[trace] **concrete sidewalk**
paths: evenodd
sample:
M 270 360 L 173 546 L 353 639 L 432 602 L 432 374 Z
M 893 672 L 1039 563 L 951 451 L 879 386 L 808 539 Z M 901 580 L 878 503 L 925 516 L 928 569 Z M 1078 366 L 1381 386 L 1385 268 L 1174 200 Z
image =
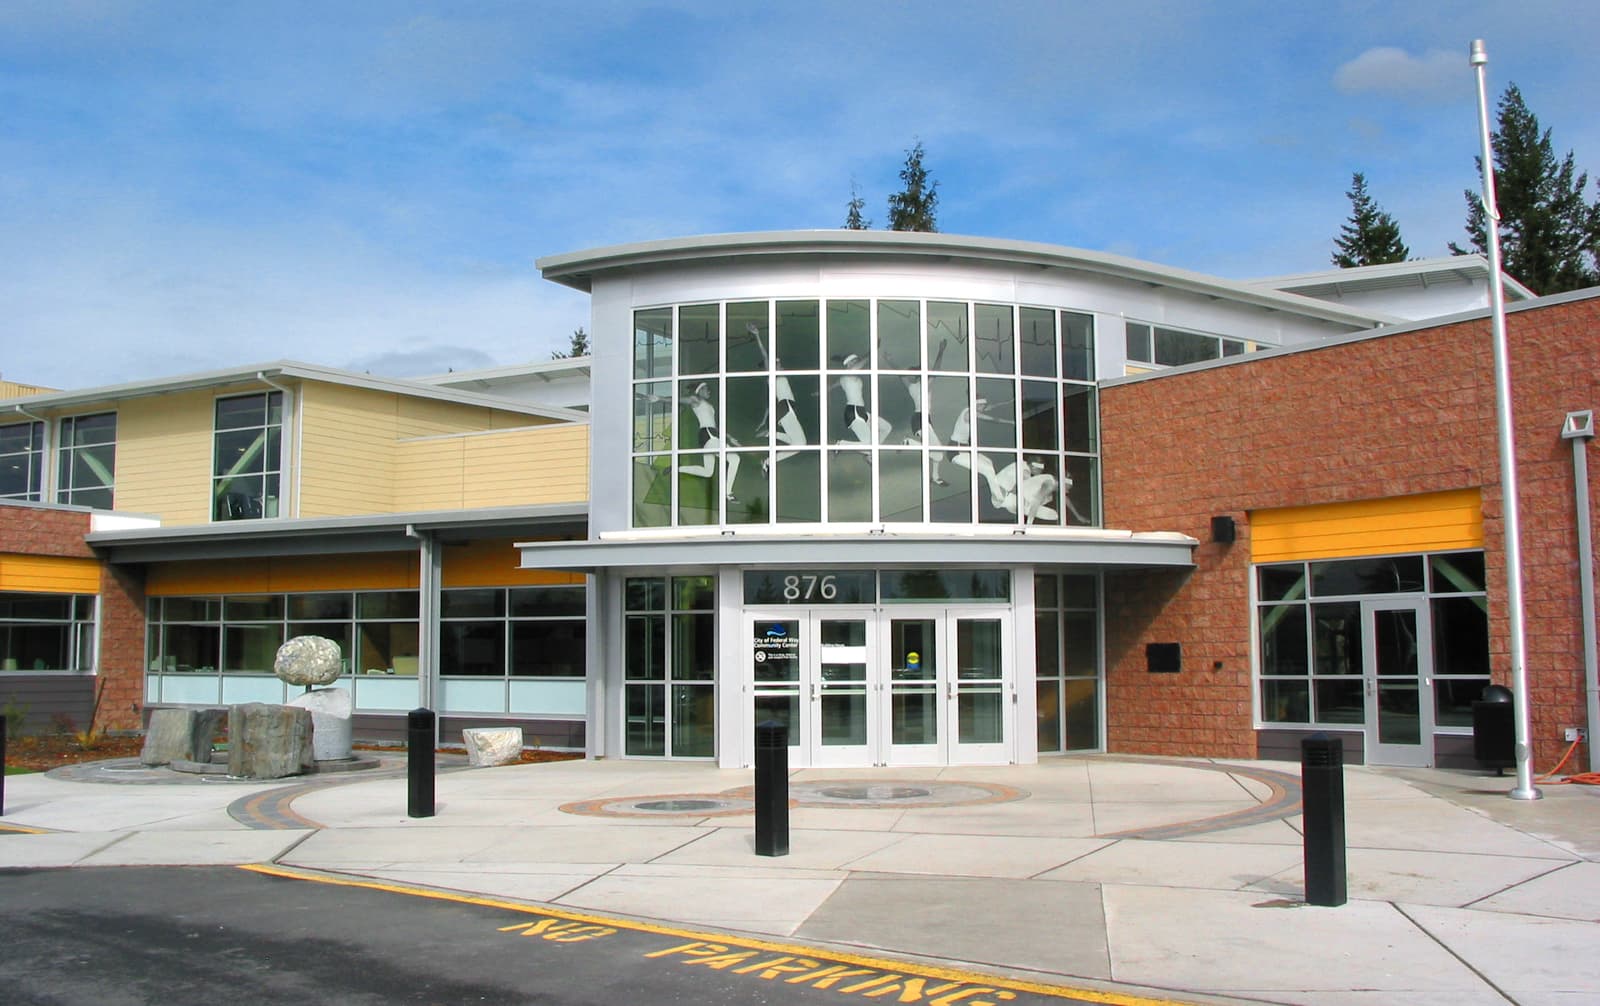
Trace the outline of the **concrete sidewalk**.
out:
M 1150 990 L 1304 1004 L 1585 1004 L 1600 1001 L 1600 791 L 1578 786 L 1544 786 L 1545 800 L 1526 804 L 1503 796 L 1515 780 L 1468 773 L 1347 768 L 1348 905 L 1304 905 L 1297 766 L 1291 763 L 1187 761 L 1100 756 L 1055 758 L 1031 767 L 799 771 L 792 775 L 791 853 L 778 859 L 754 856 L 751 775 L 694 763 L 568 762 L 440 773 L 436 817 L 409 819 L 403 775 L 362 773 L 279 785 L 167 782 L 165 770 L 108 772 L 9 777 L 3 827 L 41 831 L 0 837 L 0 867 L 239 864 L 265 862 L 671 922 L 969 963 L 1031 977 L 1120 983 Z

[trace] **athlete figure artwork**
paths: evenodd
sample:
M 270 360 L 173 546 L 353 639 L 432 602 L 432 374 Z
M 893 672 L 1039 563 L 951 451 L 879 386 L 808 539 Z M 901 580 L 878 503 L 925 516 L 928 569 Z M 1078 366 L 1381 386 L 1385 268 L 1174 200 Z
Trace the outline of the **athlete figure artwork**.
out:
M 1016 462 L 1008 464 L 997 471 L 989 483 L 992 506 L 1016 515 L 1020 513 L 1025 524 L 1034 524 L 1037 520 L 1053 523 L 1059 519 L 1059 513 L 1051 506 L 1058 483 L 1056 477 L 1045 471 L 1042 462 L 1028 460 L 1020 468 Z
M 724 437 L 719 428 L 717 410 L 710 398 L 710 391 L 706 382 L 700 382 L 691 392 L 680 397 L 679 407 L 689 409 L 697 424 L 697 442 L 700 450 L 709 452 L 699 463 L 680 465 L 679 474 L 711 479 L 715 473 L 717 459 L 724 445 L 736 447 L 741 446 L 733 437 Z M 738 502 L 733 489 L 741 458 L 736 454 L 727 454 L 723 469 L 725 498 L 730 502 Z M 663 401 L 660 395 L 644 395 L 648 401 Z
M 878 442 L 882 442 L 888 435 L 893 426 L 886 420 L 874 417 L 867 405 L 864 392 L 865 377 L 858 373 L 846 373 L 840 375 L 837 380 L 845 401 L 841 423 L 854 435 L 856 443 L 869 444 L 874 443 L 874 432 Z M 867 366 L 867 361 L 859 355 L 851 354 L 844 358 L 841 365 L 850 371 L 858 372 Z M 836 443 L 845 444 L 852 442 L 841 438 Z
M 782 364 L 768 349 L 761 337 L 759 327 L 753 322 L 747 325 L 747 331 L 755 340 L 766 361 L 767 368 L 774 372 L 774 392 L 775 404 L 764 418 L 758 430 L 765 436 L 769 431 L 777 443 L 790 446 L 802 446 L 809 443 L 795 407 L 795 396 L 789 380 L 778 369 Z M 779 451 L 774 458 L 778 463 L 795 455 L 796 451 Z M 770 462 L 764 458 L 762 462 L 762 470 L 764 474 L 768 471 Z
M 961 467 L 971 467 L 974 463 L 971 459 L 976 458 L 976 469 L 989 489 L 992 502 L 996 497 L 994 486 L 996 470 L 987 456 L 980 452 L 975 455 L 964 449 L 971 447 L 973 408 L 964 408 L 958 416 L 951 432 L 949 443 L 954 449 L 951 458 L 952 462 Z M 979 419 L 1003 423 L 1014 423 L 1012 419 L 995 415 L 986 410 L 987 402 L 983 397 L 975 400 L 975 410 Z

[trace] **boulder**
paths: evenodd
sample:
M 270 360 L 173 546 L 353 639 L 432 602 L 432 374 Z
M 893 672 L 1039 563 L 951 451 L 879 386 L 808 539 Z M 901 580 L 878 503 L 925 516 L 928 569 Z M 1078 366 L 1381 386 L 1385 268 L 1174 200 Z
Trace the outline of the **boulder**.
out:
M 523 744 L 523 735 L 521 727 L 494 727 L 490 728 L 468 728 L 463 730 L 463 738 L 471 766 L 480 767 L 496 766 L 514 763 L 519 760 Z
M 276 654 L 274 670 L 277 677 L 290 685 L 313 686 L 327 685 L 337 680 L 342 672 L 341 654 L 338 643 L 325 637 L 308 635 L 291 638 L 281 645 Z
M 301 774 L 314 767 L 312 711 L 302 707 L 249 703 L 229 707 L 229 775 L 242 778 L 271 779 Z
M 352 721 L 353 703 L 349 688 L 324 688 L 312 690 L 290 701 L 289 705 L 310 710 L 313 724 L 313 753 L 316 761 L 346 760 L 352 758 Z
M 221 709 L 164 708 L 153 710 L 140 755 L 140 763 L 147 766 L 159 766 L 181 761 L 204 763 L 210 761 L 212 740 L 222 724 L 226 711 Z

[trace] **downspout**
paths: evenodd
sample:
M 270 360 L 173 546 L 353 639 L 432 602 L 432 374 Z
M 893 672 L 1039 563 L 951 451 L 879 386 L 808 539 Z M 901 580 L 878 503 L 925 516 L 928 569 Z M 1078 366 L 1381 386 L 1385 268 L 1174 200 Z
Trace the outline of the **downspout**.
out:
M 292 403 L 298 411 L 301 396 L 296 395 L 293 389 L 268 377 L 264 371 L 258 371 L 256 375 L 258 380 L 279 391 L 285 395 L 284 422 L 291 425 L 291 436 L 283 438 L 280 447 L 280 470 L 293 473 L 292 513 L 284 512 L 291 509 L 282 505 L 283 486 L 280 481 L 280 517 L 300 516 L 300 433 L 301 427 L 297 411 L 291 422 L 291 411 L 288 406 Z M 282 455 L 283 450 L 290 454 L 286 460 Z
M 405 525 L 405 535 L 419 542 L 419 638 L 418 701 L 421 708 L 435 710 L 438 696 L 440 555 L 435 538 L 431 533 L 418 531 L 415 524 Z M 439 736 L 439 719 L 435 716 L 435 745 Z
M 1595 435 L 1593 411 L 1585 410 L 1567 414 L 1561 436 L 1572 442 L 1574 472 L 1577 555 L 1579 570 L 1587 720 L 1586 743 L 1590 772 L 1600 772 L 1600 752 L 1597 748 L 1597 732 L 1600 728 L 1600 662 L 1597 658 L 1594 564 L 1587 466 L 1587 444 Z

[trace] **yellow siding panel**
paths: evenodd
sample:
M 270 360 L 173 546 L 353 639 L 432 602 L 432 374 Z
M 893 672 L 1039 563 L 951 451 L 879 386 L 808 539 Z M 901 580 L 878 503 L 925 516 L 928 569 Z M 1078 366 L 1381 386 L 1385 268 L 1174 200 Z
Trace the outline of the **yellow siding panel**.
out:
M 1483 524 L 1480 492 L 1477 488 L 1401 497 L 1256 511 L 1250 515 L 1252 561 L 1256 563 L 1474 548 L 1483 548 Z
M 316 517 L 392 512 L 394 508 L 394 454 L 397 424 L 397 395 L 330 384 L 306 382 L 303 387 L 299 516 Z
M 159 515 L 166 526 L 206 523 L 210 520 L 214 393 L 208 389 L 124 401 L 117 407 L 117 433 L 114 504 L 120 510 Z
M 0 591 L 43 593 L 65 593 L 98 594 L 100 582 L 100 562 L 92 558 L 41 556 L 4 553 L 0 555 Z
M 149 566 L 145 592 L 151 596 L 194 595 L 417 588 L 420 581 L 419 556 L 414 551 L 331 556 L 291 557 L 213 561 L 177 562 Z
M 588 429 L 586 424 L 562 424 L 402 442 L 398 447 L 396 469 L 396 510 L 467 508 L 584 501 L 588 492 Z
M 447 588 L 458 587 L 568 584 L 583 584 L 585 579 L 583 574 L 518 568 L 520 554 L 515 547 L 516 539 L 447 542 L 443 553 L 442 586 Z

